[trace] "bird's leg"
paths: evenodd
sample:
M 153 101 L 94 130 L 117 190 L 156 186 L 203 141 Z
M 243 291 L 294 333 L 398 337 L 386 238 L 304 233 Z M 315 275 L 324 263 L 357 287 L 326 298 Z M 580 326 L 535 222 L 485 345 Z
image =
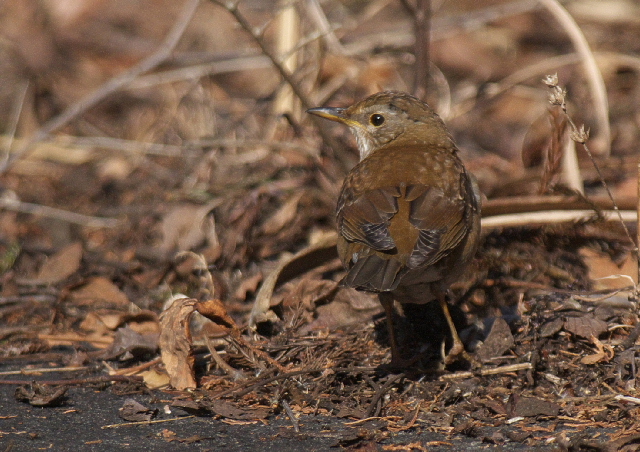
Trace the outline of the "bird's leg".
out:
M 477 361 L 467 353 L 463 343 L 459 336 L 450 313 L 448 305 L 446 301 L 444 292 L 439 292 L 438 298 L 441 308 L 446 319 L 452 336 L 453 344 L 451 349 L 448 354 L 444 358 L 444 364 L 447 365 L 451 364 L 456 361 L 459 356 L 461 356 L 475 366 Z
M 393 319 L 394 313 L 394 298 L 390 293 L 386 292 L 379 293 L 379 299 L 385 311 L 386 316 L 386 320 L 392 356 L 391 367 L 396 368 L 401 368 L 407 364 L 400 356 L 395 332 Z

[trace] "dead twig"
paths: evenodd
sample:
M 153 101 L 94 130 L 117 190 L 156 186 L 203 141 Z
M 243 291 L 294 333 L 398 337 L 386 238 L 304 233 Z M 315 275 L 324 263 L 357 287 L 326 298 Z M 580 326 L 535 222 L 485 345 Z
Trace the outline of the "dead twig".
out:
M 350 367 L 346 368 L 318 368 L 301 370 L 288 372 L 269 377 L 262 377 L 257 383 L 250 384 L 256 380 L 244 382 L 237 387 L 232 388 L 212 396 L 214 398 L 221 398 L 232 394 L 236 397 L 241 397 L 253 391 L 258 388 L 279 380 L 285 379 L 301 375 L 325 372 L 325 371 L 342 372 L 374 373 L 378 372 L 378 369 L 371 367 Z M 252 384 L 248 387 L 236 393 L 243 385 Z
M 111 375 L 104 375 L 106 376 L 91 377 L 79 379 L 48 380 L 39 380 L 35 383 L 42 385 L 51 385 L 55 386 L 64 385 L 77 385 L 92 384 L 110 382 L 143 382 L 143 377 L 137 376 Z M 23 380 L 0 380 L 0 385 L 21 385 L 29 383 L 29 381 Z
M 540 211 L 538 212 L 498 215 L 482 219 L 482 229 L 485 230 L 506 227 L 511 227 L 555 224 L 572 222 L 589 220 L 597 216 L 601 219 L 607 221 L 618 221 L 624 224 L 627 222 L 636 222 L 636 211 L 623 211 L 616 209 L 597 212 L 590 210 Z
M 280 404 L 284 409 L 287 415 L 291 421 L 293 425 L 294 430 L 297 434 L 300 430 L 299 427 L 299 423 L 297 419 L 290 406 L 286 400 L 280 400 Z
M 318 1 L 319 0 L 309 0 L 303 3 L 310 18 L 319 30 L 323 40 L 327 46 L 327 47 L 333 54 L 344 55 L 345 51 L 340 41 L 337 37 Z
M 428 91 L 430 62 L 430 53 L 429 49 L 430 45 L 431 13 L 431 0 L 417 0 L 415 7 L 405 0 L 401 3 L 409 10 L 413 16 L 414 34 L 415 38 L 414 49 L 414 55 L 415 59 L 414 68 L 414 76 L 412 92 L 418 98 L 424 99 Z
M 119 428 L 120 427 L 140 425 L 146 425 L 162 423 L 170 422 L 189 419 L 197 417 L 194 415 L 187 415 L 189 416 L 178 417 L 169 419 L 153 420 L 147 421 L 131 422 L 115 424 L 106 425 L 101 427 L 103 429 Z
M 520 363 L 493 368 L 483 369 L 476 372 L 468 371 L 444 375 L 440 376 L 440 380 L 446 380 L 444 381 L 452 380 L 470 378 L 477 376 L 481 376 L 494 375 L 532 369 L 533 365 L 527 362 L 528 363 Z
M 210 337 L 207 334 L 205 337 L 205 341 L 212 358 L 218 367 L 221 369 L 235 380 L 246 380 L 246 378 L 242 372 L 235 369 L 228 364 L 224 360 L 217 351 L 214 344 Z
M 17 101 L 14 106 L 9 122 L 7 134 L 9 137 L 8 143 L 6 145 L 6 150 L 2 159 L 0 166 L 4 165 L 10 157 L 11 149 L 13 145 L 17 128 L 24 104 L 24 102 L 29 86 L 29 82 L 25 82 L 17 94 Z
M 22 213 L 26 213 L 64 221 L 70 223 L 88 227 L 101 228 L 114 228 L 121 224 L 121 220 L 109 218 L 104 218 L 89 216 L 46 206 L 30 203 L 23 202 L 5 195 L 0 198 L 0 209 L 8 210 Z
M 378 389 L 372 398 L 369 407 L 365 413 L 364 418 L 369 418 L 373 416 L 378 416 L 381 409 L 378 405 L 378 403 L 380 400 L 393 385 L 400 379 L 404 378 L 405 374 L 402 373 L 391 376 L 387 382 Z
M 15 371 L 10 371 L 0 372 L 0 376 L 9 375 L 31 375 L 44 373 L 63 372 L 73 372 L 91 370 L 96 370 L 92 367 L 84 366 L 76 366 L 72 367 L 67 367 L 45 368 L 37 368 L 23 369 Z
M 240 26 L 249 34 L 258 45 L 263 53 L 270 59 L 273 65 L 280 74 L 283 79 L 291 88 L 296 97 L 300 100 L 304 109 L 309 109 L 314 107 L 309 97 L 303 91 L 300 85 L 278 57 L 267 45 L 260 32 L 255 29 L 238 9 L 239 1 L 226 2 L 215 0 L 210 1 L 224 8 L 231 13 Z M 323 139 L 333 150 L 339 148 L 332 135 L 329 134 L 325 124 L 321 118 L 313 116 L 312 119 L 318 128 Z M 346 163 L 340 160 L 345 168 L 348 169 Z
M 612 210 L 614 205 L 610 198 L 606 196 L 602 196 L 586 197 L 575 194 L 567 196 L 556 195 L 536 196 L 518 196 L 490 199 L 483 202 L 482 211 L 484 217 L 494 216 L 502 214 L 506 214 L 527 213 L 539 211 L 570 210 L 581 210 L 590 208 L 596 210 Z M 638 199 L 631 197 L 624 197 L 616 200 L 619 208 L 623 210 L 634 210 L 637 206 Z

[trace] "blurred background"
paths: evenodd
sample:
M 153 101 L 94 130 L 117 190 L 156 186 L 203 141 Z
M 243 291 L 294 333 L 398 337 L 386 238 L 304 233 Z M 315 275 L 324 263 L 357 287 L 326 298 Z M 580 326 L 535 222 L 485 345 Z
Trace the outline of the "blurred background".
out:
M 171 293 L 220 298 L 234 316 L 244 324 L 258 287 L 283 253 L 295 252 L 333 233 L 335 201 L 344 176 L 358 159 L 352 136 L 339 125 L 314 123 L 303 110 L 321 105 L 346 106 L 370 94 L 387 88 L 415 93 L 432 105 L 449 126 L 468 168 L 476 174 L 485 197 L 485 216 L 534 210 L 611 206 L 596 169 L 580 144 L 571 149 L 571 128 L 560 106 L 550 104 L 545 77 L 556 73 L 559 87 L 567 89 L 566 110 L 577 126 L 590 129 L 589 148 L 621 209 L 635 209 L 640 111 L 640 4 L 631 0 L 516 1 L 478 0 L 348 0 L 240 1 L 222 5 L 215 1 L 155 0 L 10 0 L 0 3 L 0 125 L 2 149 L 0 236 L 2 317 L 5 324 L 19 329 L 27 342 L 37 336 L 43 322 L 54 331 L 94 331 L 95 325 L 77 329 L 90 310 L 139 308 L 157 313 Z M 580 227 L 517 230 L 501 234 L 490 229 L 476 269 L 461 292 L 489 278 L 494 285 L 479 288 L 471 298 L 479 310 L 490 300 L 516 306 L 530 287 L 499 291 L 494 283 L 504 275 L 552 287 L 592 288 L 593 277 L 623 272 L 633 276 L 636 270 L 628 252 L 633 246 L 618 223 L 594 225 L 583 219 Z M 335 261 L 318 262 L 314 285 L 299 290 L 313 302 L 333 296 L 341 265 Z M 176 254 L 188 250 L 201 254 L 212 277 L 212 287 L 203 292 L 195 257 Z M 509 251 L 504 243 L 528 242 Z M 27 320 L 20 315 L 27 307 L 35 314 Z M 99 333 L 111 335 L 112 324 Z

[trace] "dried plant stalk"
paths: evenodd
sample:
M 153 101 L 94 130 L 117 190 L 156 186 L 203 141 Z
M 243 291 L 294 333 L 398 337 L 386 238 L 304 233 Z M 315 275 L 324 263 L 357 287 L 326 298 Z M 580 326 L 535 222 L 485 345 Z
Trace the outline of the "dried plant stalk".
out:
M 598 136 L 595 140 L 597 153 L 603 156 L 607 156 L 610 151 L 611 135 L 609 119 L 609 110 L 606 89 L 602 75 L 596 64 L 594 56 L 584 35 L 575 21 L 563 6 L 556 0 L 540 0 L 540 2 L 554 17 L 566 31 L 574 46 L 582 58 L 588 83 L 594 100 L 594 109 L 597 115 L 600 128 Z
M 564 142 L 567 141 L 567 119 L 561 112 L 558 106 L 554 105 L 549 110 L 551 126 L 552 126 L 551 141 L 547 148 L 546 153 L 543 170 L 541 177 L 539 189 L 539 194 L 543 194 L 547 192 L 552 184 L 554 178 L 560 171 L 564 147 Z
M 280 12 L 278 19 L 277 51 L 283 60 L 282 65 L 291 74 L 295 73 L 298 65 L 297 53 L 294 51 L 300 38 L 300 20 L 294 4 L 291 3 L 286 0 L 281 0 L 279 5 L 283 8 Z M 275 115 L 288 114 L 299 116 L 300 107 L 296 105 L 296 99 L 290 85 L 285 85 L 279 91 L 273 105 L 273 111 Z

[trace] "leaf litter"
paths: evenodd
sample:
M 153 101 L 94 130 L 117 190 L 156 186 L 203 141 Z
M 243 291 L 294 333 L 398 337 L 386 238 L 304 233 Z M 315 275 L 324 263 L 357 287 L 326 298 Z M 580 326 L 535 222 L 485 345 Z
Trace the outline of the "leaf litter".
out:
M 39 407 L 64 403 L 67 386 L 107 384 L 126 392 L 156 391 L 172 398 L 171 409 L 232 422 L 267 422 L 274 417 L 334 416 L 359 425 L 335 441 L 344 448 L 382 443 L 397 431 L 438 431 L 452 441 L 461 435 L 492 444 L 517 443 L 532 446 L 553 443 L 568 449 L 586 444 L 577 434 L 592 427 L 620 433 L 609 437 L 620 448 L 633 448 L 640 430 L 636 392 L 638 340 L 636 301 L 627 281 L 596 279 L 629 269 L 631 247 L 619 226 L 602 220 L 598 176 L 582 153 L 578 156 L 588 204 L 592 202 L 593 217 L 570 224 L 487 229 L 472 270 L 451 290 L 452 311 L 468 349 L 483 363 L 477 370 L 462 362 L 445 370 L 441 366 L 442 348 L 448 346 L 447 326 L 436 305 L 408 306 L 398 316 L 399 339 L 407 354 L 419 356 L 414 366 L 400 371 L 389 370 L 388 336 L 381 309 L 375 297 L 338 286 L 344 273 L 335 253 L 334 213 L 336 197 L 346 170 L 357 161 L 352 142 L 342 129 L 327 132 L 342 149 L 324 148 L 316 129 L 298 114 L 275 118 L 271 109 L 278 78 L 271 65 L 259 69 L 203 77 L 196 82 L 181 80 L 135 92 L 123 92 L 65 128 L 68 139 L 46 153 L 34 154 L 1 176 L 3 189 L 25 204 L 35 203 L 85 215 L 120 220 L 108 228 L 7 210 L 0 211 L 1 236 L 0 361 L 3 367 L 18 364 L 28 378 L 15 397 Z M 489 212 L 494 201 L 538 194 L 570 200 L 583 197 L 567 191 L 561 168 L 568 123 L 557 105 L 548 112 L 535 70 L 513 90 L 503 90 L 502 81 L 527 61 L 530 48 L 549 59 L 558 56 L 549 49 L 566 47 L 565 38 L 550 33 L 541 44 L 539 17 L 527 11 L 511 22 L 497 18 L 491 27 L 433 41 L 433 60 L 441 67 L 456 109 L 447 120 L 469 167 L 478 176 Z M 305 49 L 303 64 L 315 74 L 316 101 L 346 105 L 379 86 L 405 89 L 407 44 L 372 44 L 383 16 L 386 27 L 408 29 L 400 5 L 387 5 L 377 12 L 351 4 L 329 15 L 332 21 L 357 18 L 339 37 L 349 51 L 319 59 L 317 51 Z M 609 89 L 614 138 L 611 159 L 600 161 L 602 173 L 622 203 L 636 195 L 638 70 L 609 54 L 602 71 Z M 26 105 L 44 116 L 76 102 L 96 81 L 86 75 L 96 56 L 126 65 L 122 55 L 105 53 L 95 42 L 82 47 L 67 33 L 69 65 L 85 69 L 67 75 L 45 70 L 36 92 L 49 92 L 51 105 Z M 220 56 L 240 45 L 255 48 L 221 11 L 208 2 L 190 35 L 197 44 L 215 21 L 223 32 L 210 52 Z M 561 66 L 558 78 L 569 82 L 568 97 L 579 121 L 594 123 L 582 73 L 572 66 Z M 44 364 L 63 367 L 73 360 L 92 367 L 104 379 L 100 384 L 83 375 L 41 383 Z M 603 53 L 636 46 L 616 34 L 595 43 Z M 125 420 L 143 420 L 163 414 L 128 401 Z M 119 141 L 81 145 L 78 139 L 98 132 Z M 245 11 L 256 24 L 271 17 L 268 8 L 254 10 L 247 4 Z M 573 14 L 593 28 L 596 21 L 575 2 Z M 27 137 L 37 125 L 37 114 L 18 131 Z M 14 17 L 29 17 L 30 12 L 12 5 Z M 516 49 L 517 61 L 495 56 Z M 417 449 L 437 446 L 417 443 L 404 446 Z M 349 56 L 354 51 L 366 52 L 366 59 Z M 93 11 L 82 27 L 101 16 Z M 599 443 L 588 443 L 597 450 L 611 450 Z M 167 24 L 170 14 L 152 19 Z M 444 105 L 446 95 L 429 101 Z M 170 148 L 179 145 L 179 158 Z M 638 25 L 622 21 L 630 30 Z

